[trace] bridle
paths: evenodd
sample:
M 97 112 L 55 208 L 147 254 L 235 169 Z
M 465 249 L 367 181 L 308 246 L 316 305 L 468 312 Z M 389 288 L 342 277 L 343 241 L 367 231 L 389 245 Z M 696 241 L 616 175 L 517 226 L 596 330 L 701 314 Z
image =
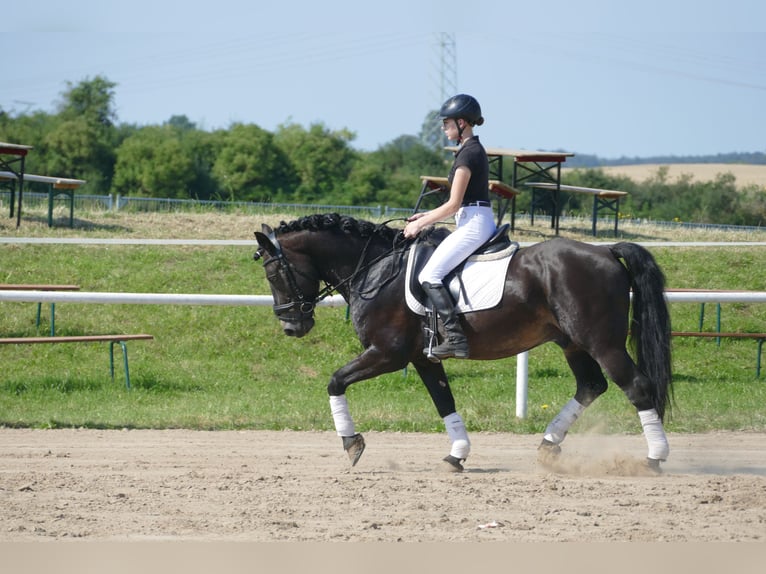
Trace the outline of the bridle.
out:
M 270 258 L 263 260 L 267 278 L 272 285 L 277 277 L 283 277 L 288 291 L 289 302 L 279 304 L 274 304 L 272 308 L 278 318 L 287 322 L 302 322 L 312 318 L 317 303 L 331 294 L 335 289 L 328 284 L 312 299 L 308 299 L 303 292 L 296 277 L 297 273 L 310 279 L 310 277 L 304 273 L 296 270 L 294 266 L 288 261 L 277 238 L 271 234 L 270 239 L 275 249 Z M 256 252 L 254 259 L 261 258 L 260 252 Z M 272 266 L 276 266 L 273 272 L 269 270 Z
M 288 291 L 289 302 L 279 304 L 273 304 L 272 308 L 276 316 L 281 320 L 292 323 L 299 323 L 312 319 L 318 303 L 345 285 L 349 285 L 363 272 L 379 261 L 400 249 L 411 240 L 405 240 L 399 241 L 400 233 L 395 237 L 392 248 L 368 262 L 364 263 L 374 233 L 370 235 L 363 249 L 354 272 L 346 278 L 334 284 L 324 281 L 325 285 L 313 298 L 306 297 L 297 280 L 298 275 L 311 280 L 315 279 L 294 267 L 288 260 L 275 234 L 271 233 L 269 237 L 274 249 L 269 258 L 263 260 L 267 278 L 272 285 L 277 277 L 283 277 Z M 388 279 L 375 286 L 376 292 L 396 277 L 399 271 L 394 271 Z M 258 260 L 263 255 L 257 250 L 253 259 Z M 268 271 L 272 266 L 276 266 L 273 272 Z M 384 225 L 395 220 L 390 220 L 380 225 Z M 402 248 L 402 254 L 407 250 Z

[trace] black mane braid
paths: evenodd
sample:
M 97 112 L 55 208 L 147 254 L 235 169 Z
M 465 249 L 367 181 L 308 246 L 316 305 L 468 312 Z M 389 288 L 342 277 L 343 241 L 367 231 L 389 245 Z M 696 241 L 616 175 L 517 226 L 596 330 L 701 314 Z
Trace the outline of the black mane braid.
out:
M 283 233 L 306 230 L 311 231 L 339 231 L 345 234 L 366 238 L 375 235 L 392 242 L 401 230 L 363 220 L 357 220 L 349 216 L 343 216 L 336 213 L 329 214 L 314 214 L 289 222 L 281 222 L 276 233 Z

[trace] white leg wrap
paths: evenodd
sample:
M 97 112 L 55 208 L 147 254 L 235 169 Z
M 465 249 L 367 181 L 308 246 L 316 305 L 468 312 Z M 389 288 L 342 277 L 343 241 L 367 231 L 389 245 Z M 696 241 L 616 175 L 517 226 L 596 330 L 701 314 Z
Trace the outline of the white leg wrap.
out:
M 573 398 L 565 405 L 547 427 L 544 435 L 544 439 L 555 444 L 560 444 L 564 439 L 569 429 L 586 408 Z
M 331 410 L 335 426 L 338 436 L 345 437 L 349 437 L 355 435 L 355 427 L 348 408 L 347 400 L 345 395 L 339 396 L 329 396 Z
M 648 458 L 662 461 L 666 460 L 669 454 L 669 444 L 661 421 L 655 409 L 640 411 L 638 413 L 648 445 Z
M 443 418 L 448 435 L 451 441 L 451 448 L 450 455 L 459 459 L 466 459 L 470 451 L 470 441 L 462 417 L 456 412 Z

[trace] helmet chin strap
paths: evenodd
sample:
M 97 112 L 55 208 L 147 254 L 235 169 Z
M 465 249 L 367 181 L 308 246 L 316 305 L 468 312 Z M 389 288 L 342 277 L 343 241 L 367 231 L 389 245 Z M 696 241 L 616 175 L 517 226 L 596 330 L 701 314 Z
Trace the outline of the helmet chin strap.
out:
M 455 123 L 458 130 L 458 139 L 457 141 L 458 145 L 461 145 L 463 141 L 463 137 L 462 136 L 464 129 L 464 127 L 461 127 L 459 123 L 459 119 L 455 119 Z

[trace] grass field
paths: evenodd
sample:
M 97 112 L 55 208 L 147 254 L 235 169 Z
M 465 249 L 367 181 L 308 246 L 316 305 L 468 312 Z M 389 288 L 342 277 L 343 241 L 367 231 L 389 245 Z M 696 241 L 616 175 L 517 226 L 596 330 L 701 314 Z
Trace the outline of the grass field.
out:
M 106 332 L 149 332 L 156 340 L 129 344 L 132 390 L 127 392 L 119 378 L 113 385 L 109 379 L 106 345 L 0 346 L 0 425 L 24 427 L 330 429 L 332 425 L 325 388 L 331 374 L 361 350 L 343 309 L 320 308 L 315 329 L 303 340 L 284 337 L 270 308 L 133 305 L 59 304 L 57 310 L 58 335 Z M 261 264 L 252 261 L 254 244 L 214 246 L 0 244 L 0 283 L 78 283 L 85 291 L 260 294 L 269 293 Z M 668 429 L 693 432 L 718 429 L 766 430 L 766 382 L 755 378 L 755 341 L 680 340 L 674 341 L 676 405 Z M 456 400 L 471 430 L 540 432 L 575 390 L 572 377 L 559 349 L 550 343 L 530 352 L 529 417 L 517 420 L 514 401 L 515 358 L 485 363 L 452 361 L 447 367 Z M 281 217 L 234 214 L 79 214 L 76 229 L 46 227 L 44 214 L 28 213 L 19 230 L 3 217 L 0 237 L 118 237 L 130 239 L 163 237 L 249 240 L 263 221 L 274 225 Z M 766 246 L 708 247 L 650 247 L 666 273 L 669 287 L 763 290 Z M 443 426 L 413 370 L 389 374 L 351 387 L 348 397 L 360 430 L 441 431 Z M 614 386 L 578 421 L 578 429 L 596 428 L 605 432 L 640 432 L 637 417 L 622 393 Z M 669 230 L 626 226 L 622 238 L 644 241 L 763 240 L 763 234 Z M 35 304 L 1 303 L 0 328 L 4 336 L 34 336 Z M 725 330 L 766 330 L 766 305 L 727 304 L 722 309 Z M 673 304 L 674 328 L 689 330 L 697 328 L 699 305 Z M 518 231 L 518 240 L 543 240 L 549 230 L 542 225 Z M 590 241 L 587 230 L 567 229 L 563 233 Z M 711 328 L 714 313 L 710 309 L 706 328 Z

